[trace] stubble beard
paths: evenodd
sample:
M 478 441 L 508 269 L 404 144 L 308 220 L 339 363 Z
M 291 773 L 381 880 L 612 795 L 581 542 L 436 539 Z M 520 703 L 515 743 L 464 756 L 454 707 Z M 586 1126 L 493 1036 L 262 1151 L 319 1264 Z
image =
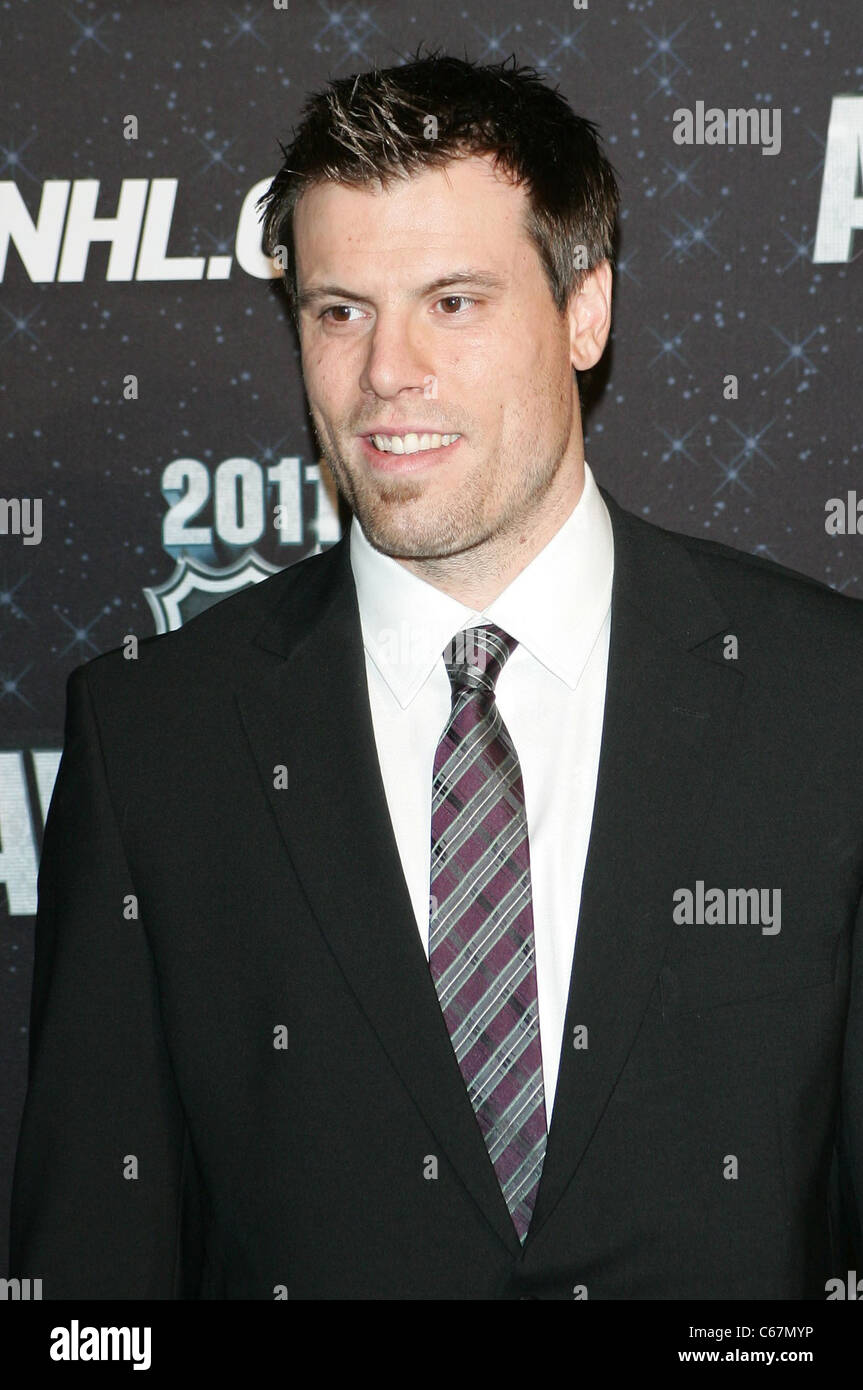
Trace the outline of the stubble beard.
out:
M 362 471 L 349 465 L 334 435 L 315 422 L 315 431 L 321 452 L 332 473 L 339 491 L 357 519 L 367 539 L 376 549 L 394 558 L 417 559 L 446 558 L 483 540 L 485 508 L 481 479 L 474 475 L 454 497 L 438 496 L 438 490 L 425 479 L 418 481 L 407 475 L 370 477 Z
M 338 488 L 373 547 L 393 558 L 436 561 L 456 556 L 524 523 L 531 509 L 552 485 L 562 459 L 563 445 L 553 453 L 552 462 L 533 458 L 524 479 L 525 486 L 509 498 L 503 513 L 491 520 L 487 508 L 500 497 L 496 479 L 487 477 L 481 469 L 475 471 L 457 488 L 455 497 L 436 496 L 437 490 L 426 482 L 413 480 L 410 475 L 372 478 L 348 465 L 335 436 L 314 420 L 315 430 L 320 450 L 333 475 Z

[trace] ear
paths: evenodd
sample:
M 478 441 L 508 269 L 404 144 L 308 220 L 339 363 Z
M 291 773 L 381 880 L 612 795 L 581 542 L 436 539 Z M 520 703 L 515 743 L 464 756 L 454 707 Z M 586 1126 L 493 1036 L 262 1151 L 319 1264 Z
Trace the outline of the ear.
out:
M 586 275 L 579 290 L 575 291 L 570 298 L 567 312 L 569 320 L 571 364 L 578 371 L 586 371 L 595 365 L 602 355 L 610 332 L 612 284 L 612 272 L 609 260 L 603 260 Z

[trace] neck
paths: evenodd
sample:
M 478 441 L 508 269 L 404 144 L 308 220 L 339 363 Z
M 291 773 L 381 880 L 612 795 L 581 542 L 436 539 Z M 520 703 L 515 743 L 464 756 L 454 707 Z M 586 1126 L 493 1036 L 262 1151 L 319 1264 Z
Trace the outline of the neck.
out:
M 565 484 L 543 499 L 543 505 L 529 516 L 520 517 L 508 526 L 469 549 L 450 556 L 420 559 L 399 557 L 399 563 L 425 581 L 476 611 L 482 611 L 515 579 L 548 543 L 568 518 L 582 495 L 585 479 L 582 459 L 581 466 L 568 477 Z

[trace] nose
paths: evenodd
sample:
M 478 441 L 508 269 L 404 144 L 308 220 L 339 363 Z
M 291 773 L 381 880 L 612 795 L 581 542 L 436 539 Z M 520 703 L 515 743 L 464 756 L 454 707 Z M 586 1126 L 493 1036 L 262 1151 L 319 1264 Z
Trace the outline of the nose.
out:
M 381 310 L 366 340 L 366 353 L 360 379 L 360 388 L 383 398 L 395 397 L 403 390 L 423 389 L 433 373 L 428 350 L 423 344 L 418 326 L 410 321 L 406 313 Z

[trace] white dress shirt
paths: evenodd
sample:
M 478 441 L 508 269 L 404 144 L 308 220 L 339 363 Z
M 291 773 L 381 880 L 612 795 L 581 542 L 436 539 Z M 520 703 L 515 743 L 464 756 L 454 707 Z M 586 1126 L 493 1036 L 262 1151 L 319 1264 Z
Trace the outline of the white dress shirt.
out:
M 520 643 L 503 667 L 496 686 L 497 705 L 521 761 L 529 839 L 539 1016 L 547 1124 L 551 1123 L 585 865 L 594 806 L 606 689 L 613 566 L 613 535 L 609 514 L 589 467 L 585 464 L 585 484 L 577 505 L 555 535 L 503 592 L 480 613 L 414 575 L 399 562 L 373 548 L 354 517 L 350 529 L 350 556 L 361 618 L 372 720 L 389 812 L 423 948 L 428 957 L 431 827 L 431 789 L 435 752 L 451 711 L 451 689 L 441 653 L 457 631 L 490 620 Z

